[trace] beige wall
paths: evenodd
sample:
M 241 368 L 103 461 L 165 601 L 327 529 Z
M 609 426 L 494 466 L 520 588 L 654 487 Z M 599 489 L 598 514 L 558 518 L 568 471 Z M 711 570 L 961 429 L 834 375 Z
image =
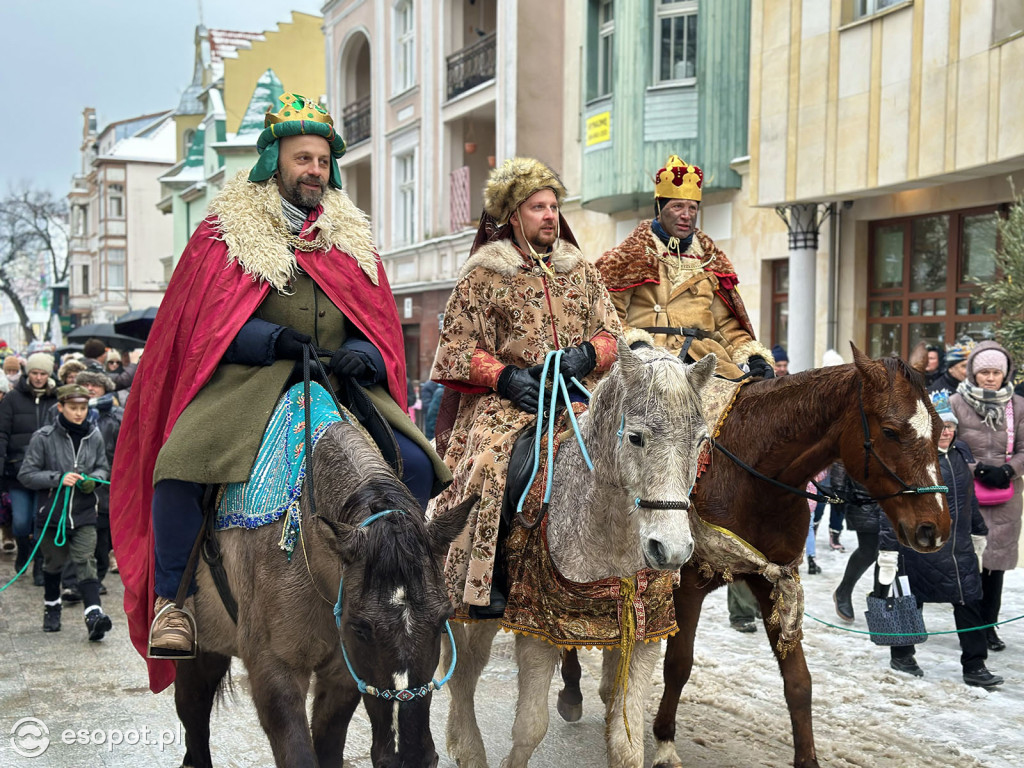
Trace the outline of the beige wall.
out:
M 167 172 L 169 164 L 128 163 L 126 167 L 128 284 L 129 302 L 133 309 L 157 305 L 162 297 L 163 267 L 159 259 L 172 255 L 173 243 L 173 219 L 158 210 L 157 205 L 161 192 L 159 177 Z
M 842 0 L 755 0 L 752 8 L 751 85 L 752 202 L 756 205 L 839 199 L 936 182 L 949 173 L 986 176 L 988 166 L 1003 162 L 1008 170 L 1024 167 L 1024 100 L 1018 95 L 1024 66 L 1024 37 L 993 43 L 993 2 L 982 0 L 918 0 L 859 22 L 840 27 Z
M 281 81 L 286 92 L 296 92 L 315 100 L 326 94 L 324 37 L 321 29 L 322 17 L 292 11 L 291 21 L 278 23 L 277 29 L 264 32 L 264 40 L 253 40 L 251 48 L 238 50 L 236 58 L 229 58 L 224 61 L 224 83 L 226 126 L 227 132 L 237 132 L 258 79 L 268 68 L 272 68 Z

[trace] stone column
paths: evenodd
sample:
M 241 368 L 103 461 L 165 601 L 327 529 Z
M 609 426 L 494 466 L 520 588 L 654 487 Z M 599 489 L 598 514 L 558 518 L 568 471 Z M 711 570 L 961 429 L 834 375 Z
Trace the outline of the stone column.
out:
M 776 212 L 786 224 L 789 232 L 789 290 L 788 294 L 789 320 L 788 338 L 785 345 L 789 359 L 789 371 L 793 373 L 816 367 L 815 351 L 816 299 L 816 258 L 821 224 L 834 212 L 834 206 L 806 203 L 777 207 Z

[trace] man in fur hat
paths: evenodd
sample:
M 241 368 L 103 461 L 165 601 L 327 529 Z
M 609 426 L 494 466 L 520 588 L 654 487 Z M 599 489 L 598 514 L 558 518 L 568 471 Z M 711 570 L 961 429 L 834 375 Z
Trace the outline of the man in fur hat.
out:
M 437 423 L 437 445 L 454 477 L 453 484 L 433 501 L 432 515 L 440 516 L 474 494 L 481 495 L 469 527 L 452 545 L 444 572 L 453 603 L 476 619 L 500 616 L 505 603 L 500 583 L 492 592 L 492 572 L 495 560 L 501 505 L 510 453 L 521 430 L 535 419 L 539 390 L 537 367 L 551 350 L 563 349 L 562 373 L 579 379 L 589 390 L 616 359 L 616 335 L 620 332 L 618 320 L 597 270 L 583 257 L 559 209 L 566 191 L 554 171 L 534 159 L 512 158 L 491 173 L 484 192 L 484 212 L 476 240 L 447 305 L 431 378 L 456 394 L 459 403 L 453 424 Z M 442 414 L 452 411 L 442 403 Z
M 364 391 L 392 429 L 381 435 L 400 449 L 405 481 L 422 504 L 447 484 L 449 473 L 405 413 L 406 400 L 404 344 L 397 309 L 366 218 L 342 191 L 336 159 L 346 150 L 330 116 L 317 103 L 296 94 L 285 93 L 279 111 L 268 113 L 257 146 L 261 157 L 246 179 L 243 173 L 228 183 L 210 206 L 210 214 L 197 228 L 178 263 L 151 331 L 125 411 L 115 460 L 110 517 L 133 644 L 145 656 L 152 624 L 150 685 L 157 692 L 173 682 L 174 666 L 168 659 L 189 656 L 195 640 L 188 617 L 172 603 L 185 574 L 190 551 L 203 522 L 202 502 L 206 486 L 247 481 L 273 409 L 288 386 L 300 380 L 304 345 L 311 342 L 328 361 L 333 383 L 355 393 Z
M 655 189 L 655 219 L 642 221 L 625 240 L 596 262 L 629 339 L 645 335 L 631 333 L 634 329 L 651 334 L 655 343 L 693 362 L 712 352 L 718 356 L 717 374 L 734 380 L 744 376 L 738 366 L 746 364 L 753 377 L 774 378 L 773 357 L 767 347 L 756 341 L 750 320 L 737 290 L 738 276 L 727 257 L 706 234 L 695 228 L 702 195 L 702 170 L 672 155 L 657 175 Z

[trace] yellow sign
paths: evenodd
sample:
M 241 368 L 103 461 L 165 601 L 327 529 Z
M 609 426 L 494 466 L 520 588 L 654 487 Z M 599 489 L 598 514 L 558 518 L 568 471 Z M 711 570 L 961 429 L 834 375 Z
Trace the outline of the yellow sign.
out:
M 589 147 L 598 144 L 610 141 L 611 137 L 611 115 L 610 111 L 606 111 L 594 115 L 586 119 L 586 146 Z

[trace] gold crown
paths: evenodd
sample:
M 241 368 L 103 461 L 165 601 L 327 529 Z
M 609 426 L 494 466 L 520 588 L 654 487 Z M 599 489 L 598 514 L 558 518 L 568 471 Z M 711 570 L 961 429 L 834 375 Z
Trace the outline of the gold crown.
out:
M 317 103 L 307 97 L 289 92 L 284 94 L 279 97 L 283 105 L 279 111 L 275 113 L 268 110 L 265 117 L 265 127 L 284 122 L 310 120 L 328 125 L 333 127 L 333 120 L 329 113 Z
M 687 199 L 700 202 L 702 192 L 703 174 L 700 168 L 682 161 L 677 155 L 671 155 L 668 160 L 665 167 L 658 172 L 655 178 L 655 198 Z

